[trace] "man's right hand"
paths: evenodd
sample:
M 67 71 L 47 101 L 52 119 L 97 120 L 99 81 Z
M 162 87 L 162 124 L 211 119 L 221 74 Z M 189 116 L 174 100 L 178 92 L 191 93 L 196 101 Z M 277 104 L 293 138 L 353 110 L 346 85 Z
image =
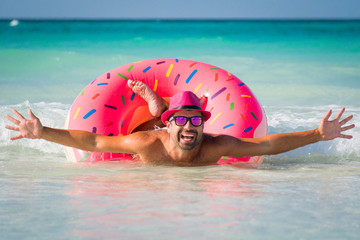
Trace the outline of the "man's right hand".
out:
M 43 127 L 39 119 L 32 113 L 31 109 L 30 108 L 28 112 L 31 119 L 29 120 L 23 117 L 17 110 L 13 109 L 13 113 L 17 116 L 18 119 L 12 117 L 6 114 L 6 118 L 18 126 L 11 126 L 7 125 L 4 127 L 10 130 L 21 132 L 18 136 L 11 137 L 10 140 L 15 140 L 24 138 L 37 139 L 41 138 Z

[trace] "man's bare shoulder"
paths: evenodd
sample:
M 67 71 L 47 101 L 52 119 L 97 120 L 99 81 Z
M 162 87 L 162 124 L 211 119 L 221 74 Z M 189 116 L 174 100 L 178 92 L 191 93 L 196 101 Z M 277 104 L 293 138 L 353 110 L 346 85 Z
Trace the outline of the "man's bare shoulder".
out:
M 125 136 L 129 142 L 131 142 L 135 144 L 140 147 L 141 145 L 142 147 L 142 151 L 146 151 L 146 148 L 150 148 L 157 145 L 158 144 L 162 145 L 168 138 L 168 132 L 164 129 L 161 129 L 157 130 L 139 131 L 126 136 Z
M 169 135 L 166 129 L 161 129 L 159 130 L 139 131 L 127 136 L 131 137 L 132 141 L 135 146 L 136 151 L 134 151 L 140 158 L 143 162 L 148 163 L 159 163 L 159 162 L 163 163 L 165 158 L 169 159 L 165 157 L 165 148 L 166 142 L 169 138 L 168 137 Z

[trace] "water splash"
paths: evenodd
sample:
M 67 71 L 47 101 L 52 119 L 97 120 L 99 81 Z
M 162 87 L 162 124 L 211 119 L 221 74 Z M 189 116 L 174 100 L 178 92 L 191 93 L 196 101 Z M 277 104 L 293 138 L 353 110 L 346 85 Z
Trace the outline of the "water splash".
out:
M 296 106 L 283 107 L 271 106 L 265 106 L 265 110 L 267 114 L 269 126 L 269 134 L 298 131 L 313 129 L 317 127 L 321 119 L 329 109 L 333 109 L 333 118 L 336 114 L 336 112 L 340 110 L 341 106 L 333 105 L 327 105 L 323 106 L 306 107 Z M 342 156 L 342 158 L 352 158 L 360 155 L 360 150 L 358 147 L 360 144 L 360 131 L 358 127 L 349 131 L 349 134 L 353 135 L 353 139 L 349 140 L 345 139 L 339 139 L 325 142 L 321 142 L 303 147 L 280 155 L 280 158 L 299 158 L 317 154 L 329 156 Z M 22 103 L 14 105 L 6 105 L 0 106 L 0 115 L 3 116 L 0 120 L 0 128 L 3 130 L 6 124 L 11 124 L 5 117 L 6 114 L 12 114 L 11 109 L 15 108 L 21 112 L 24 116 L 27 116 L 27 110 L 31 107 L 35 115 L 41 119 L 43 125 L 58 128 L 63 128 L 65 119 L 70 106 L 69 104 L 58 103 L 54 102 L 50 103 L 43 102 L 33 103 L 26 101 Z M 59 145 L 41 140 L 30 140 L 26 139 L 15 141 L 9 140 L 10 136 L 15 135 L 10 130 L 0 131 L 0 147 L 5 148 L 9 147 L 30 148 L 45 154 L 52 153 L 63 153 L 63 147 Z M 354 119 L 350 122 L 359 125 L 360 121 L 360 108 L 354 107 L 349 107 L 343 116 L 354 114 Z

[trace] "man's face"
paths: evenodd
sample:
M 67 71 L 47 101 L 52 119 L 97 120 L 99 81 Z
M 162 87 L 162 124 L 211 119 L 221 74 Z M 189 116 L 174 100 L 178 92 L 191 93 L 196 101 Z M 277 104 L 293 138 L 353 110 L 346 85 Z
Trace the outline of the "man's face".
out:
M 203 125 L 197 127 L 192 125 L 190 120 L 189 118 L 187 122 L 185 125 L 181 126 L 177 126 L 175 122 L 175 119 L 172 120 L 168 122 L 167 123 L 168 131 L 170 135 L 171 140 L 175 142 L 181 149 L 186 150 L 192 150 L 192 149 L 200 144 L 202 139 L 203 133 L 203 128 L 204 124 L 201 124 Z M 191 117 L 195 116 L 202 117 L 201 113 L 197 111 L 179 111 L 174 114 L 173 117 L 181 116 L 186 117 Z

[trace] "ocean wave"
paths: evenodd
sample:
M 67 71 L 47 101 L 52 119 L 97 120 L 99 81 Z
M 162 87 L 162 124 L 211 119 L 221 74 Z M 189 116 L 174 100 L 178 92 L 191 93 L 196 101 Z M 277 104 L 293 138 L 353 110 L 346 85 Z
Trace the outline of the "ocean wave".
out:
M 15 108 L 25 116 L 28 116 L 27 111 L 30 107 L 41 120 L 43 125 L 56 128 L 63 128 L 64 124 L 70 105 L 57 102 L 44 102 L 32 103 L 26 101 L 22 103 L 13 105 L 0 105 L 0 115 L 3 116 L 0 120 L 0 128 L 3 129 L 0 134 L 0 147 L 4 150 L 8 148 L 31 149 L 38 151 L 44 154 L 53 153 L 64 153 L 63 146 L 42 140 L 33 140 L 25 139 L 12 141 L 8 138 L 17 134 L 5 129 L 5 124 L 12 125 L 5 117 L 6 113 L 12 115 L 11 109 Z M 330 108 L 333 110 L 333 119 L 342 106 L 334 105 L 323 105 L 310 107 L 306 106 L 264 106 L 268 120 L 269 134 L 308 130 L 318 127 L 320 121 Z M 280 158 L 294 158 L 316 154 L 339 156 L 345 157 L 354 155 L 359 157 L 360 151 L 358 147 L 360 144 L 360 132 L 359 128 L 354 128 L 347 133 L 353 135 L 353 139 L 349 140 L 345 139 L 338 139 L 331 141 L 321 142 L 307 146 L 279 155 Z M 349 106 L 343 116 L 353 114 L 354 118 L 351 122 L 359 126 L 360 120 L 360 108 Z
M 12 125 L 12 123 L 5 118 L 6 113 L 13 116 L 12 109 L 17 109 L 23 116 L 28 118 L 27 110 L 31 108 L 35 115 L 41 119 L 43 125 L 55 128 L 63 128 L 65 120 L 67 113 L 70 108 L 70 105 L 56 102 L 47 103 L 45 102 L 31 103 L 28 101 L 19 104 L 9 105 L 0 105 L 0 116 L 3 116 L 0 120 L 0 128 L 4 130 L 2 130 L 0 136 L 0 146 L 5 151 L 4 147 L 8 147 L 12 148 L 15 146 L 21 149 L 31 149 L 38 150 L 43 153 L 59 153 L 64 152 L 64 148 L 60 145 L 48 142 L 44 140 L 35 140 L 23 139 L 14 141 L 10 140 L 10 136 L 15 136 L 18 134 L 9 130 L 5 129 L 5 125 Z
M 264 107 L 268 118 L 269 134 L 281 133 L 286 132 L 303 131 L 316 128 L 320 123 L 320 121 L 331 108 L 333 112 L 330 121 L 335 117 L 342 107 L 337 105 L 323 105 L 321 106 L 314 106 L 310 107 L 304 106 L 288 106 L 286 107 L 270 106 Z M 360 143 L 360 132 L 359 128 L 355 128 L 346 133 L 353 136 L 352 140 L 344 139 L 338 139 L 331 141 L 326 141 L 313 144 L 294 150 L 284 154 L 288 157 L 297 157 L 302 155 L 317 154 L 334 155 L 349 156 L 353 154 L 360 156 L 360 151 L 358 147 Z M 360 122 L 360 108 L 349 106 L 343 115 L 343 118 L 349 115 L 354 115 L 354 117 L 349 124 L 353 123 L 358 126 Z

